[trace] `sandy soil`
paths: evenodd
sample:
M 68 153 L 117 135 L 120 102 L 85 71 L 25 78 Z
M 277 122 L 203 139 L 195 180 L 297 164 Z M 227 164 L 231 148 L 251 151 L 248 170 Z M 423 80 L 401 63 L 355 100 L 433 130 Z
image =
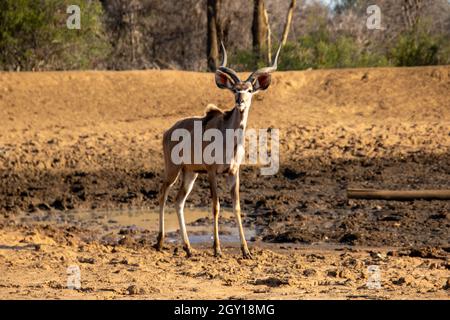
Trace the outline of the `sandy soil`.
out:
M 238 248 L 228 247 L 224 250 L 225 256 L 219 259 L 214 257 L 210 248 L 197 247 L 197 255 L 187 260 L 177 247 L 171 245 L 162 253 L 145 246 L 123 245 L 112 246 L 81 241 L 76 230 L 50 227 L 38 228 L 3 227 L 0 236 L 1 249 L 0 254 L 0 298 L 21 299 L 25 298 L 66 299 L 119 299 L 123 298 L 148 299 L 310 299 L 448 299 L 450 287 L 448 258 L 445 252 L 428 249 L 420 251 L 348 248 L 330 249 L 319 249 L 312 247 L 298 247 L 286 245 L 268 249 L 262 244 L 252 246 L 255 259 L 243 260 Z M 81 272 L 81 290 L 67 290 L 67 268 L 71 265 L 78 265 Z M 381 289 L 367 288 L 368 266 L 379 266 Z
M 133 208 L 153 210 L 157 204 L 156 198 L 162 175 L 161 139 L 163 131 L 181 117 L 201 114 L 208 103 L 214 103 L 225 110 L 233 105 L 230 93 L 215 88 L 211 74 L 169 71 L 123 72 L 0 73 L 0 208 L 2 225 L 0 244 L 0 297 L 99 298 L 129 297 L 129 290 L 139 298 L 289 298 L 310 297 L 447 298 L 450 203 L 445 201 L 388 202 L 384 201 L 346 201 L 345 187 L 450 189 L 450 67 L 336 70 L 276 73 L 270 89 L 257 97 L 250 113 L 249 128 L 279 128 L 281 140 L 281 169 L 275 176 L 261 176 L 257 167 L 243 167 L 241 195 L 246 227 L 258 227 L 259 231 L 252 244 L 256 259 L 252 261 L 240 260 L 236 249 L 226 248 L 227 256 L 217 263 L 209 250 L 198 248 L 199 256 L 189 261 L 171 245 L 167 252 L 157 253 L 150 248 L 153 232 L 142 232 L 147 240 L 105 244 L 94 237 L 87 240 L 81 236 L 92 231 L 87 227 L 38 226 L 11 222 L 19 215 L 63 216 L 72 210 L 128 209 Z M 65 267 L 76 260 L 82 268 L 84 289 L 76 292 L 65 289 Z M 188 207 L 208 207 L 209 201 L 206 179 L 201 178 L 188 201 Z M 376 259 L 381 265 L 383 290 L 366 290 L 367 268 Z M 230 199 L 222 188 L 222 205 L 230 207 Z M 336 251 L 313 245 L 341 245 Z

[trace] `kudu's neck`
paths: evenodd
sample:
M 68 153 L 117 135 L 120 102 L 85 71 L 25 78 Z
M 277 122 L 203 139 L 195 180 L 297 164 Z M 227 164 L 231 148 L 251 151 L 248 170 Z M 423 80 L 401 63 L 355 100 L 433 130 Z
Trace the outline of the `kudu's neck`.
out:
M 227 121 L 226 126 L 227 128 L 234 129 L 241 129 L 244 131 L 246 130 L 249 111 L 250 109 L 250 105 L 247 107 L 242 111 L 240 111 L 238 107 L 234 107 L 231 111 L 231 115 Z

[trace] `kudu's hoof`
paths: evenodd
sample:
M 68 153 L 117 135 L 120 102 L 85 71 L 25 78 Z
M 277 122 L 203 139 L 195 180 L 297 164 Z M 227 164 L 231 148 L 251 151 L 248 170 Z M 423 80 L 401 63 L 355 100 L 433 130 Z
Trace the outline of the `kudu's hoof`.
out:
M 189 258 L 193 257 L 195 255 L 195 251 L 190 247 L 184 247 L 183 249 L 186 253 L 186 257 Z
M 152 246 L 152 247 L 158 251 L 162 251 L 164 248 L 163 244 L 158 242 L 156 243 Z
M 243 259 L 253 259 L 252 255 L 251 255 L 249 250 L 247 249 L 248 250 L 244 250 L 242 251 Z
M 219 250 L 215 249 L 214 252 L 214 257 L 218 258 L 222 258 L 223 256 L 222 252 L 219 248 Z
M 160 232 L 157 237 L 156 242 L 153 246 L 153 248 L 154 248 L 158 251 L 162 251 L 163 248 L 164 250 L 164 245 L 163 247 L 164 241 L 164 237 Z

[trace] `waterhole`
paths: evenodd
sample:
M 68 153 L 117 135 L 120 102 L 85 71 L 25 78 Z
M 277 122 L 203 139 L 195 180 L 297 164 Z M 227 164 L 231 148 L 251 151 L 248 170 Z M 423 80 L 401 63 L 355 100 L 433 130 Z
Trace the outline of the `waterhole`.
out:
M 26 213 L 22 214 L 15 219 L 22 224 L 50 224 L 69 226 L 74 226 L 98 232 L 99 237 L 112 232 L 116 232 L 125 228 L 140 231 L 148 231 L 156 233 L 159 229 L 159 213 L 155 210 L 143 210 L 121 211 L 116 210 L 112 211 L 43 212 Z M 191 209 L 185 208 L 185 220 L 189 238 L 192 243 L 211 243 L 213 238 L 213 222 L 211 209 L 207 208 L 195 208 Z M 240 243 L 239 236 L 233 212 L 229 210 L 221 210 L 219 221 L 219 235 L 221 242 L 232 243 Z M 171 210 L 167 210 L 165 214 L 165 229 L 168 242 L 176 242 L 180 240 L 179 231 L 179 226 L 177 214 Z M 256 234 L 255 228 L 244 228 L 244 232 L 247 240 L 252 239 Z

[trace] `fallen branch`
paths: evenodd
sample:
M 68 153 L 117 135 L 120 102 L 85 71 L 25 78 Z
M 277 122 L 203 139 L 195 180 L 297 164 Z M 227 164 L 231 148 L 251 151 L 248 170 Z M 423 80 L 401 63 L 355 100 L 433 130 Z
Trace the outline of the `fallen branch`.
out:
M 358 189 L 347 189 L 347 198 L 350 199 L 387 200 L 407 201 L 412 200 L 450 200 L 450 190 L 413 190 L 409 191 L 403 190 L 399 190 L 395 191 L 391 190 Z

